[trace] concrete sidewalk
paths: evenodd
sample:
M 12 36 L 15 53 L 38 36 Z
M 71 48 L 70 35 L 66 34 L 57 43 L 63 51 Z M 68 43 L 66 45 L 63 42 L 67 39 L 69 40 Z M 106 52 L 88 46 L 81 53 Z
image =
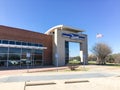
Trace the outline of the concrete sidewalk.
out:
M 120 90 L 120 76 L 116 77 L 118 76 L 114 76 L 112 77 L 95 78 L 73 79 L 66 80 L 68 79 L 61 80 L 57 80 L 41 81 L 31 81 L 31 83 L 38 83 L 53 82 L 57 84 L 49 85 L 43 85 L 29 86 L 25 87 L 25 82 L 15 82 L 5 83 L 1 82 L 0 85 L 0 90 Z M 68 75 L 76 73 L 83 73 L 82 71 L 78 72 L 57 72 L 57 69 L 63 69 L 68 67 L 57 67 L 59 68 L 53 67 L 44 67 L 46 68 L 41 68 L 29 69 L 29 72 L 31 73 L 27 73 L 27 69 L 17 70 L 10 70 L 0 71 L 0 78 L 10 76 L 14 76 L 18 75 L 22 76 L 33 75 L 44 75 L 42 76 L 46 75 L 46 76 L 51 74 L 51 75 L 55 74 L 53 75 L 69 74 Z M 119 76 L 120 74 L 119 75 L 120 68 L 108 67 L 104 67 L 104 68 L 101 66 L 87 66 L 85 67 L 90 67 L 90 70 L 86 72 L 93 72 L 91 71 L 100 72 L 109 72 L 107 73 L 111 72 L 118 73 Z M 75 83 L 65 84 L 65 81 L 72 81 L 70 80 L 74 81 L 87 80 L 90 82 Z M 56 72 L 48 72 L 46 71 L 50 71 L 52 70 L 56 70 Z M 43 73 L 40 72 L 45 72 Z
M 27 86 L 25 90 L 120 90 L 120 78 L 113 77 L 115 78 L 111 77 L 113 78 L 101 78 L 97 79 L 99 78 L 88 79 L 86 79 L 90 81 L 89 82 L 75 83 L 66 84 L 63 82 L 67 81 L 69 80 L 65 80 L 53 81 L 56 82 L 56 85 L 45 85 L 31 86 Z M 75 81 L 74 79 L 73 81 Z
M 28 68 L 24 69 L 20 69 L 10 70 L 1 70 L 0 72 L 0 76 L 11 75 L 17 74 L 16 75 L 18 74 L 29 73 L 43 72 L 53 71 L 57 70 L 55 71 L 65 69 L 69 68 L 66 66 L 60 67 L 56 67 L 50 66 L 48 67 L 36 68 L 32 68 L 26 69 Z
M 79 79 L 79 81 L 82 80 L 88 80 L 89 82 L 74 83 L 66 84 L 65 85 L 65 81 L 78 81 L 78 79 L 70 80 L 56 80 L 52 81 L 54 80 L 48 81 L 42 81 L 38 82 L 40 81 L 34 82 L 36 81 L 30 83 L 40 83 L 53 82 L 57 84 L 45 85 L 37 85 L 29 86 L 25 86 L 25 82 L 21 82 L 15 83 L 17 82 L 11 83 L 0 83 L 0 90 L 120 90 L 120 77 L 110 77 L 108 78 L 98 78 L 86 79 L 88 78 L 84 79 Z

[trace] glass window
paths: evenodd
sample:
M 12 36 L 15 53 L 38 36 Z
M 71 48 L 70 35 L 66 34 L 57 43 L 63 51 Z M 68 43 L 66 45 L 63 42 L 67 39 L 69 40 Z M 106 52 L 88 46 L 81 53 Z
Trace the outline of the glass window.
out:
M 0 47 L 0 53 L 8 53 L 8 48 L 4 47 Z
M 39 48 L 40 47 L 44 46 L 42 44 L 38 44 Z
M 22 45 L 27 45 L 27 43 L 26 42 L 22 42 Z
M 0 40 L 0 43 L 2 43 L 2 40 Z
M 8 60 L 8 65 L 11 66 L 19 66 L 20 64 L 20 60 Z
M 15 42 L 16 41 L 9 41 L 9 44 L 13 44 L 14 46 Z
M 26 54 L 27 53 L 31 53 L 32 50 L 30 49 L 24 49 L 23 47 L 22 52 L 22 53 Z
M 44 50 L 34 50 L 34 54 L 41 54 L 43 51 Z
M 4 44 L 8 44 L 8 40 L 3 40 L 2 43 Z
M 0 62 L 0 66 L 7 66 L 7 61 L 3 61 L 5 60 L 1 61 Z
M 30 55 L 29 59 L 26 54 L 22 54 L 21 57 L 22 60 L 28 60 L 26 59 L 32 60 L 32 55 Z
M 35 43 L 31 43 L 32 46 L 35 46 Z
M 41 46 L 41 44 L 33 43 L 32 42 L 32 46 L 37 46 L 35 47 Z
M 34 60 L 42 60 L 42 54 L 35 54 L 34 56 Z
M 0 60 L 7 60 L 7 54 L 0 54 Z
M 9 48 L 9 53 L 21 53 L 21 49 L 19 48 Z
M 17 45 L 21 45 L 21 42 L 17 41 L 16 44 Z
M 26 54 L 22 54 L 21 59 L 21 60 L 25 61 L 23 60 L 27 60 Z
M 9 60 L 20 60 L 20 54 L 9 54 Z
M 34 60 L 34 65 L 37 65 L 35 66 L 40 65 L 38 66 L 42 65 L 43 61 L 37 60 L 35 62 Z
M 38 46 L 38 44 L 33 44 L 36 46 Z
M 32 44 L 30 43 L 28 43 L 28 46 L 32 46 Z

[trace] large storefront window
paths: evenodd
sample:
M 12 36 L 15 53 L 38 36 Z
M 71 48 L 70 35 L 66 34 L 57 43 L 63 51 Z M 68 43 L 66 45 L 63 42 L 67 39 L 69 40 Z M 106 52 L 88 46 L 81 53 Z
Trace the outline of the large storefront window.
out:
M 8 67 L 11 66 L 20 67 L 28 65 L 32 66 L 36 66 L 39 65 L 37 66 L 43 65 L 43 50 L 37 48 L 43 46 L 40 44 L 31 43 L 27 42 L 15 41 L 9 40 L 11 41 L 7 40 L 0 40 L 1 43 L 0 44 L 2 44 L 2 47 L 0 47 L 0 66 Z M 28 52 L 30 55 L 30 57 L 27 57 Z M 13 45 L 14 46 L 9 46 L 9 45 Z M 7 44 L 8 46 L 7 48 L 6 46 Z M 18 44 L 18 48 L 17 46 Z M 4 46 L 5 45 L 5 48 Z

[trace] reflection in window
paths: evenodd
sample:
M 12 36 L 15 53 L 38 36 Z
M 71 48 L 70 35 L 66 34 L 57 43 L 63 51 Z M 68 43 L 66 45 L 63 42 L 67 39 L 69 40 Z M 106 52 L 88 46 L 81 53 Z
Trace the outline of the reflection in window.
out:
M 20 54 L 9 54 L 9 60 L 20 60 Z
M 13 44 L 14 46 L 15 42 L 16 41 L 9 41 L 9 44 Z
M 4 44 L 8 44 L 8 40 L 3 40 L 2 43 Z
M 43 54 L 43 50 L 32 49 L 20 48 L 14 47 L 16 48 L 10 47 L 0 47 L 0 66 L 5 66 L 5 67 L 9 66 L 7 67 L 12 66 L 18 66 L 16 67 L 21 66 L 26 66 L 28 63 L 26 61 L 29 59 L 30 62 L 29 63 L 29 65 L 40 65 L 38 66 L 42 65 L 43 61 L 43 56 L 42 58 Z M 31 58 L 27 58 L 27 55 L 26 57 L 27 53 L 30 53 L 30 57 Z M 9 41 L 9 44 L 14 44 L 14 42 L 13 41 Z M 20 44 L 19 41 L 18 44 Z M 17 45 L 17 42 L 16 43 Z
M 7 61 L 0 61 L 0 66 L 7 66 Z
M 28 46 L 32 46 L 32 44 L 30 43 L 28 43 Z
M 40 65 L 38 66 L 42 65 L 42 61 L 40 61 L 36 60 L 35 62 L 34 60 L 34 65 L 37 65 L 35 66 Z
M 36 50 L 35 49 L 34 54 L 41 54 L 42 52 L 42 50 Z
M 8 48 L 4 47 L 0 47 L 0 53 L 8 53 Z
M 27 43 L 26 42 L 22 42 L 22 45 L 27 45 Z
M 17 41 L 16 44 L 17 45 L 21 45 L 21 42 Z
M 0 54 L 0 60 L 7 60 L 7 54 Z
M 19 66 L 20 65 L 20 61 L 16 60 L 9 60 L 8 63 L 9 66 Z
M 19 48 L 9 48 L 9 53 L 21 53 L 21 49 Z
M 17 45 L 30 46 L 42 47 L 43 45 L 41 43 L 37 43 L 27 42 L 21 41 L 9 40 L 0 40 L 0 44 L 8 44 Z
M 42 60 L 42 54 L 35 54 L 34 56 L 34 60 Z
M 22 53 L 24 54 L 31 53 L 33 51 L 30 49 L 22 49 Z

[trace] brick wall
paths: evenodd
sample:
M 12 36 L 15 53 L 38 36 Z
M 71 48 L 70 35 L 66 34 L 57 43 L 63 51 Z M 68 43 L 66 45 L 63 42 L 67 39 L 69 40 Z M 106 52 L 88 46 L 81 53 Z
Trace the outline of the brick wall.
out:
M 29 42 L 38 43 L 42 43 L 43 46 L 48 48 L 45 50 L 44 51 L 44 57 L 43 55 L 44 63 L 45 65 L 49 65 L 52 64 L 52 36 L 40 33 L 30 31 L 22 29 L 14 28 L 6 26 L 4 26 L 0 25 L 0 39 L 13 40 L 22 41 Z

